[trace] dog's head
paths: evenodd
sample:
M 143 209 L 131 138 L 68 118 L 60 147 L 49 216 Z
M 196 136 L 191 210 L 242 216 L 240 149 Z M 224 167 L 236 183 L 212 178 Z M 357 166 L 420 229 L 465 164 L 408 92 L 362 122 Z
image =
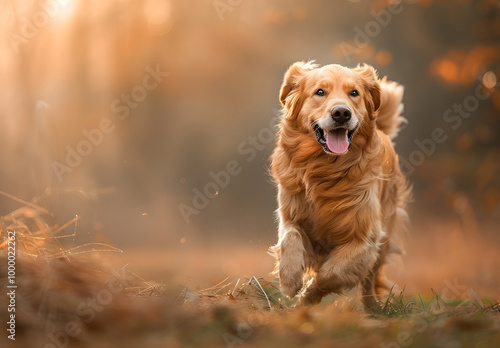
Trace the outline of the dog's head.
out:
M 338 155 L 346 153 L 359 136 L 359 144 L 363 143 L 374 130 L 374 121 L 381 102 L 380 97 L 380 88 L 376 72 L 373 67 L 366 65 L 352 69 L 337 65 L 329 65 L 318 67 L 311 63 L 297 62 L 291 66 L 285 75 L 279 98 L 286 110 L 285 117 L 293 122 L 303 132 L 309 133 L 317 138 L 318 142 L 327 154 Z

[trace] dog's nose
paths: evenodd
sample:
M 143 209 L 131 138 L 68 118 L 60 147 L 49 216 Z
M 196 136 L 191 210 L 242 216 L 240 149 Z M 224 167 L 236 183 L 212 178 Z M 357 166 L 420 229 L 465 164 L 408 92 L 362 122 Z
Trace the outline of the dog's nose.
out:
M 335 106 L 331 111 L 331 115 L 334 120 L 340 124 L 342 124 L 350 120 L 352 114 L 350 109 L 344 106 Z

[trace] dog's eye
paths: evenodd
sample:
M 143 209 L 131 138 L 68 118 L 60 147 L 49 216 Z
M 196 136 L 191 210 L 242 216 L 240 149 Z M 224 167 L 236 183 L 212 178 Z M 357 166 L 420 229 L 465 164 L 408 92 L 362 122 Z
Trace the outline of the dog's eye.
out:
M 352 90 L 354 91 L 351 91 L 350 95 L 354 97 L 359 95 L 358 91 L 356 90 Z
M 320 89 L 318 89 L 315 94 L 319 96 L 324 96 L 325 94 L 324 90 Z

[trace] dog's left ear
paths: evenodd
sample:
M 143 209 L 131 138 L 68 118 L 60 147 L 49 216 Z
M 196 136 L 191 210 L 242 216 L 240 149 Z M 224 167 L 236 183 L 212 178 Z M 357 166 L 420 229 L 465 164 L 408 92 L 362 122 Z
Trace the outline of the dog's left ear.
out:
M 365 64 L 362 66 L 358 66 L 357 68 L 353 69 L 360 74 L 363 79 L 364 83 L 364 87 L 371 97 L 372 98 L 366 98 L 366 104 L 369 109 L 369 114 L 372 119 L 376 117 L 376 112 L 380 108 L 381 104 L 381 94 L 379 82 L 378 75 L 375 69 L 369 65 Z

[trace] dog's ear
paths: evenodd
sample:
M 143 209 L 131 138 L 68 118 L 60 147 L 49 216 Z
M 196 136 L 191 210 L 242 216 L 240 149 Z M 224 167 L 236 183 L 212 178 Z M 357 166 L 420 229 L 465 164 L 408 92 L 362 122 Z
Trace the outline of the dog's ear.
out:
M 375 118 L 376 114 L 381 105 L 381 93 L 378 75 L 375 69 L 371 65 L 364 64 L 363 66 L 359 66 L 353 70 L 359 73 L 363 80 L 365 90 L 367 91 L 371 98 L 367 98 L 365 99 L 367 107 L 369 108 L 369 112 L 370 118 Z
M 318 66 L 314 64 L 314 61 L 304 62 L 300 61 L 291 65 L 287 71 L 284 76 L 283 83 L 280 90 L 279 99 L 282 105 L 286 105 L 286 99 L 292 91 L 298 87 L 298 82 L 301 77 L 307 72 L 312 70 Z

